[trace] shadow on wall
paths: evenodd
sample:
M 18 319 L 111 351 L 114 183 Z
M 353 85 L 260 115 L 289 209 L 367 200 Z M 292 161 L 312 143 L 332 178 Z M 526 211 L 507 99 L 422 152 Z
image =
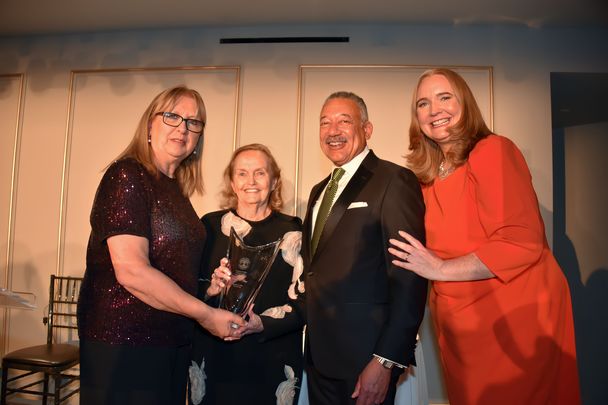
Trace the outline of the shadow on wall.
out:
M 604 96 L 608 90 L 608 73 L 551 73 L 551 100 L 553 133 L 554 239 L 553 251 L 569 283 L 572 297 L 576 335 L 577 356 L 582 395 L 584 405 L 608 405 L 608 374 L 605 369 L 608 359 L 608 268 L 608 255 L 605 244 L 605 221 L 608 198 L 603 186 L 608 165 L 605 154 L 608 143 L 608 99 Z
M 608 269 L 600 268 L 593 271 L 587 280 L 586 285 L 582 283 L 581 274 L 574 245 L 565 233 L 556 232 L 554 238 L 555 255 L 567 278 L 571 292 L 574 315 L 578 366 L 582 397 L 584 405 L 604 405 L 608 403 L 608 374 L 605 370 L 605 366 L 608 362 L 608 304 Z

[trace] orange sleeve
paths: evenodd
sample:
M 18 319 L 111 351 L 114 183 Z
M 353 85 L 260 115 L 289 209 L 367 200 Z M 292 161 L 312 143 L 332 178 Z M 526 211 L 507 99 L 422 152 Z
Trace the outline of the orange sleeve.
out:
M 544 226 L 541 218 L 536 195 L 532 185 L 530 172 L 523 156 L 513 142 L 501 136 L 491 135 L 476 145 L 469 158 L 470 172 L 473 180 L 479 215 L 479 219 L 487 237 L 487 241 L 480 246 L 475 252 L 479 259 L 503 282 L 509 281 L 538 261 L 542 254 L 545 244 Z

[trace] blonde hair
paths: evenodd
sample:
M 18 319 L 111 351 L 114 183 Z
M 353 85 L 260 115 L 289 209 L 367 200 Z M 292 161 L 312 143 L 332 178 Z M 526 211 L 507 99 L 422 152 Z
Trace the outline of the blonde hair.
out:
M 233 153 L 229 163 L 225 169 L 223 175 L 224 183 L 223 188 L 220 193 L 220 206 L 224 209 L 237 209 L 238 199 L 236 194 L 233 190 L 231 184 L 233 177 L 236 158 L 242 153 L 248 151 L 258 151 L 263 153 L 266 157 L 270 173 L 271 180 L 275 182 L 274 189 L 270 189 L 269 200 L 269 206 L 274 211 L 280 211 L 283 205 L 282 194 L 282 188 L 281 171 L 269 148 L 262 144 L 256 143 L 240 146 Z
M 449 130 L 451 134 L 451 139 L 454 143 L 445 158 L 450 161 L 453 166 L 457 167 L 465 163 L 471 151 L 478 141 L 489 135 L 491 131 L 484 122 L 483 117 L 471 90 L 464 79 L 454 71 L 444 68 L 436 68 L 424 72 L 419 79 L 412 97 L 411 108 L 411 122 L 409 132 L 410 141 L 409 146 L 410 153 L 406 156 L 408 166 L 416 175 L 421 183 L 427 184 L 432 182 L 437 175 L 440 163 L 443 159 L 443 154 L 436 142 L 425 135 L 422 131 L 417 116 L 417 93 L 422 81 L 426 78 L 435 75 L 442 75 L 448 80 L 462 109 L 460 120 L 453 125 Z
M 206 109 L 201 96 L 197 91 L 183 86 L 177 86 L 165 90 L 158 94 L 143 113 L 137 126 L 133 137 L 130 143 L 122 153 L 118 156 L 117 160 L 128 157 L 136 160 L 140 163 L 152 174 L 158 176 L 159 172 L 154 162 L 153 151 L 149 142 L 150 130 L 152 120 L 157 113 L 171 110 L 182 97 L 190 97 L 196 101 L 199 119 L 206 123 Z M 202 195 L 204 191 L 201 164 L 204 132 L 204 128 L 193 151 L 176 169 L 175 176 L 184 195 L 190 197 L 195 191 Z

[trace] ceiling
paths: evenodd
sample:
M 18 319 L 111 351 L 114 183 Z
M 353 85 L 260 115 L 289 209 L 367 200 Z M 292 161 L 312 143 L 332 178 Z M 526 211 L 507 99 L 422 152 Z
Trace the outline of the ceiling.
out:
M 198 0 L 0 0 L 0 36 L 5 36 L 161 28 L 196 27 L 226 27 L 230 26 L 312 24 L 448 24 L 452 25 L 497 24 L 521 25 L 533 28 L 564 26 L 597 26 L 608 27 L 608 1 L 603 0 L 364 0 L 224 0 L 215 2 Z

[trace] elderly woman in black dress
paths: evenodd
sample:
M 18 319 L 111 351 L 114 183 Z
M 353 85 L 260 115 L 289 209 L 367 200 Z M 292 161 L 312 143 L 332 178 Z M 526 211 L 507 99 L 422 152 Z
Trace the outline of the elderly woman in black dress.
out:
M 229 312 L 212 308 L 195 297 L 202 250 L 206 234 L 188 198 L 195 191 L 202 192 L 202 179 L 200 161 L 206 115 L 204 103 L 198 92 L 184 87 L 174 87 L 158 94 L 143 114 L 130 145 L 107 169 L 98 188 L 90 217 L 92 229 L 87 250 L 87 266 L 80 294 L 78 321 L 81 357 L 81 403 L 89 405 L 104 404 L 184 404 L 193 327 L 190 317 L 211 333 L 222 338 L 236 338 L 240 332 L 233 326 L 244 325 L 242 318 Z
M 281 250 L 277 256 L 256 300 L 255 306 L 249 313 L 249 323 L 240 341 L 226 342 L 215 338 L 202 328 L 197 328 L 193 348 L 192 365 L 190 369 L 190 404 L 291 404 L 300 379 L 302 364 L 302 324 L 284 324 L 284 333 L 279 337 L 268 340 L 263 331 L 264 320 L 280 318 L 292 308 L 284 304 L 305 290 L 299 278 L 302 272 L 302 260 L 299 253 L 301 242 L 301 219 L 280 213 L 282 206 L 280 169 L 267 147 L 258 143 L 241 147 L 235 151 L 224 173 L 225 186 L 222 195 L 222 205 L 225 209 L 207 214 L 202 218 L 208 237 L 204 250 L 201 274 L 202 286 L 199 295 L 202 299 L 205 295 L 210 302 L 216 301 L 218 294 L 229 278 L 229 271 L 225 266 L 225 260 L 218 268 L 218 263 L 225 257 L 229 241 L 230 228 L 234 227 L 247 245 L 254 246 L 270 243 L 282 238 Z

